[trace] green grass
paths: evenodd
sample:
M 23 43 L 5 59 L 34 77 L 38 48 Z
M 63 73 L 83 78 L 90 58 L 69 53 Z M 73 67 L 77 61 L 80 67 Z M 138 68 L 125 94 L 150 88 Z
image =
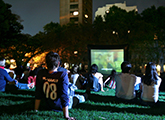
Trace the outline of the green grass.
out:
M 159 96 L 160 105 L 155 107 L 143 106 L 139 104 L 131 104 L 123 103 L 116 101 L 114 96 L 115 94 L 115 90 L 113 90 L 109 89 L 108 91 L 95 93 L 93 92 L 87 101 L 78 105 L 74 108 L 70 110 L 69 109 L 70 115 L 71 116 L 76 117 L 77 120 L 165 120 L 165 92 L 160 92 L 160 98 Z M 34 89 L 31 90 L 21 90 L 4 93 L 0 93 L 0 120 L 53 120 L 63 120 L 63 114 L 62 112 L 58 112 L 48 111 L 44 110 L 44 106 L 43 102 L 38 113 L 33 111 L 34 107 Z M 83 90 L 78 90 L 77 93 L 81 93 L 79 94 L 86 92 Z

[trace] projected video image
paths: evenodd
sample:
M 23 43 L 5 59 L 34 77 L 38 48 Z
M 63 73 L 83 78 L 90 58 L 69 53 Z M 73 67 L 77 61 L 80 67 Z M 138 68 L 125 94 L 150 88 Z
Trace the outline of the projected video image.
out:
M 121 67 L 120 67 L 122 62 L 124 61 L 124 50 L 122 49 L 105 50 L 101 49 L 91 49 L 91 64 L 97 64 L 99 69 L 98 71 L 102 73 L 103 74 L 110 74 L 113 69 L 117 71 L 117 72 L 121 72 Z

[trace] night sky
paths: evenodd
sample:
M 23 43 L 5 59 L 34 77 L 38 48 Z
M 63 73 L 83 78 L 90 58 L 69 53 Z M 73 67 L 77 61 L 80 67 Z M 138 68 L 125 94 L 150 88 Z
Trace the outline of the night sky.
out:
M 43 31 L 43 26 L 52 21 L 52 22 L 59 23 L 59 7 L 60 3 L 59 0 L 2 0 L 6 3 L 8 3 L 12 5 L 12 9 L 11 7 L 12 12 L 20 16 L 23 21 L 22 24 L 24 26 L 24 30 L 21 32 L 29 34 L 34 35 L 40 31 Z M 137 6 L 139 14 L 140 13 L 141 13 L 144 9 L 149 8 L 153 5 L 157 6 L 155 7 L 161 6 L 165 6 L 165 0 L 125 0 L 127 6 Z M 95 13 L 95 12 L 99 6 L 100 7 L 107 5 L 105 4 L 124 3 L 124 0 L 93 0 L 93 18 Z

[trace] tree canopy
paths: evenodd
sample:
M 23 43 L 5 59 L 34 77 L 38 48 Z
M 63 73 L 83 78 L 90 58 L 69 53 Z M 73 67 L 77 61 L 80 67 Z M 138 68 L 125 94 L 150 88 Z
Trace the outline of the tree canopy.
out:
M 10 9 L 12 5 L 6 4 L 1 0 L 0 1 L 0 22 L 1 20 L 0 25 L 0 48 L 6 48 L 12 45 L 17 43 L 17 40 L 16 40 L 18 33 L 19 35 L 22 29 L 23 29 L 23 25 L 20 24 L 21 20 L 19 16 L 15 14 L 12 13 Z
M 76 25 L 72 22 L 62 26 L 58 23 L 50 22 L 44 26 L 44 32 L 40 32 L 34 36 L 32 36 L 25 34 L 21 34 L 20 32 L 23 28 L 21 21 L 19 16 L 12 13 L 10 9 L 11 5 L 7 4 L 0 0 L 1 4 L 0 5 L 0 20 L 2 21 L 0 24 L 0 36 L 1 34 L 0 48 L 3 48 L 4 53 L 9 55 L 10 54 L 12 58 L 22 61 L 23 58 L 27 63 L 29 59 L 35 55 L 42 52 L 51 50 L 58 53 L 62 57 L 63 62 L 74 63 L 78 63 L 82 62 L 87 63 L 88 61 L 87 45 L 121 45 L 125 44 L 129 45 L 129 61 L 136 66 L 142 65 L 149 61 L 159 63 L 160 59 L 164 59 L 165 37 L 165 25 L 164 21 L 165 17 L 165 7 L 161 6 L 157 8 L 154 6 L 146 9 L 140 14 L 134 10 L 128 12 L 122 9 L 115 6 L 109 8 L 109 12 L 106 12 L 103 19 L 101 16 L 96 16 L 96 17 L 92 24 L 84 24 Z M 25 56 L 26 53 L 30 53 L 30 57 Z
M 31 35 L 26 34 L 22 34 L 21 31 L 23 28 L 23 24 L 22 26 L 20 16 L 17 15 L 12 13 L 12 12 L 10 9 L 12 6 L 3 2 L 4 1 L 0 0 L 0 38 L 0 48 L 1 52 L 0 55 L 11 59 L 12 58 L 16 60 L 16 63 L 22 64 L 22 65 L 27 63 L 29 59 L 33 57 L 36 54 L 41 52 L 42 51 L 42 47 L 41 42 L 38 36 L 42 37 L 40 36 L 42 35 L 38 35 L 39 33 L 36 35 L 32 37 Z M 26 53 L 31 53 L 27 56 L 26 57 Z

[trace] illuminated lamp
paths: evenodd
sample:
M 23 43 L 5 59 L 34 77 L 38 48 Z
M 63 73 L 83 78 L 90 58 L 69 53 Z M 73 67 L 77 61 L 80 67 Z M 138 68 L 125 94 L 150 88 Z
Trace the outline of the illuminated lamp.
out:
M 109 13 L 109 10 L 107 10 L 106 13 Z
M 74 54 L 78 54 L 78 51 L 74 51 Z
M 85 18 L 88 18 L 88 16 L 89 15 L 85 14 Z
M 78 11 L 74 11 L 73 14 L 75 16 L 79 14 L 79 12 Z

